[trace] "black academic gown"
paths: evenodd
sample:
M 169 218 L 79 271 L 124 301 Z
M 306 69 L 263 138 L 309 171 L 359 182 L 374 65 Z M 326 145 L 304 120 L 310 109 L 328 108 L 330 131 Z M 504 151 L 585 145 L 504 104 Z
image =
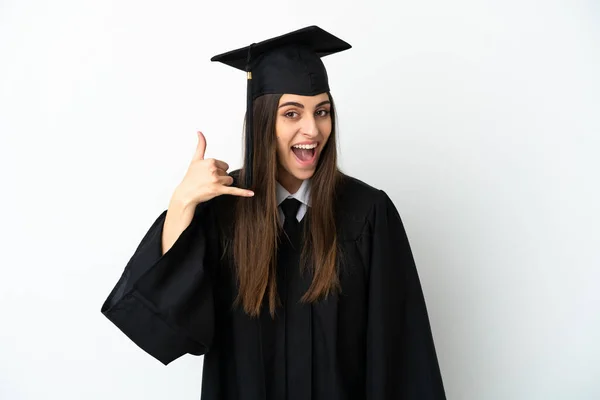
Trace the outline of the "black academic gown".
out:
M 202 400 L 286 400 L 302 398 L 308 400 L 434 400 L 445 399 L 443 386 L 422 291 L 407 237 L 398 212 L 387 194 L 351 177 L 344 176 L 336 200 L 336 220 L 342 255 L 339 273 L 342 292 L 312 305 L 296 306 L 297 302 L 310 282 L 310 277 L 291 274 L 279 286 L 285 300 L 295 307 L 279 308 L 275 321 L 266 315 L 266 301 L 261 318 L 250 318 L 241 309 L 231 307 L 236 294 L 235 280 L 231 271 L 231 251 L 224 244 L 231 235 L 233 196 L 220 196 L 198 206 L 192 221 L 168 252 L 161 256 L 161 237 L 166 211 L 159 216 L 144 237 L 128 263 L 122 276 L 102 307 L 102 313 L 142 349 L 166 365 L 184 354 L 204 355 Z M 283 267 L 288 272 L 298 267 L 288 260 L 278 267 L 278 280 Z M 289 330 L 291 322 L 299 329 Z

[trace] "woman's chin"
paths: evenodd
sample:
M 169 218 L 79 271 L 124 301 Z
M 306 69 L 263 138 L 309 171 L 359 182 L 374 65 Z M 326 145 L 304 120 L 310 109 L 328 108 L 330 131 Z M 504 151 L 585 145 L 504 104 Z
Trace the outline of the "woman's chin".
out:
M 310 170 L 301 170 L 293 174 L 297 179 L 302 180 L 310 179 L 314 174 L 315 171 L 312 169 Z
M 313 168 L 306 168 L 290 167 L 289 164 L 285 170 L 288 176 L 289 176 L 299 180 L 304 180 L 309 179 L 314 175 L 315 169 Z

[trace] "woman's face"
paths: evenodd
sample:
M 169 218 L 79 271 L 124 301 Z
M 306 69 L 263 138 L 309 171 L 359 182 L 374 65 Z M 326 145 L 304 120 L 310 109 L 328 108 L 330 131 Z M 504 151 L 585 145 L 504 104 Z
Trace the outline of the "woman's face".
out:
M 279 182 L 287 189 L 293 193 L 298 189 L 302 181 L 309 178 L 314 174 L 321 152 L 332 131 L 331 106 L 327 92 L 313 96 L 305 96 L 285 94 L 281 97 L 277 111 L 276 128 L 277 143 L 278 175 Z

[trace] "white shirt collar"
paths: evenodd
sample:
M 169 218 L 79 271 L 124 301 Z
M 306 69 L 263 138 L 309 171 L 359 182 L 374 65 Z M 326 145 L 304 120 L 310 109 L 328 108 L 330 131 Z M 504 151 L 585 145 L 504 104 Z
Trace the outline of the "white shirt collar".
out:
M 307 206 L 310 206 L 310 198 L 311 184 L 310 179 L 305 179 L 302 183 L 300 187 L 296 193 L 291 194 L 278 182 L 276 182 L 276 191 L 277 205 L 279 206 L 283 201 L 289 197 L 295 198 Z

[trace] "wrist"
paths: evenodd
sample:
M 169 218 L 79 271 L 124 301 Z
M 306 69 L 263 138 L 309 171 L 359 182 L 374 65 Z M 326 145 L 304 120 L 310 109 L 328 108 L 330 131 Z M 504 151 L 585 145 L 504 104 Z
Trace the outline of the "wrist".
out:
M 190 210 L 194 210 L 197 204 L 193 200 L 179 192 L 179 190 L 175 190 L 175 191 L 169 202 L 169 208 L 177 210 L 183 213 L 188 212 Z

